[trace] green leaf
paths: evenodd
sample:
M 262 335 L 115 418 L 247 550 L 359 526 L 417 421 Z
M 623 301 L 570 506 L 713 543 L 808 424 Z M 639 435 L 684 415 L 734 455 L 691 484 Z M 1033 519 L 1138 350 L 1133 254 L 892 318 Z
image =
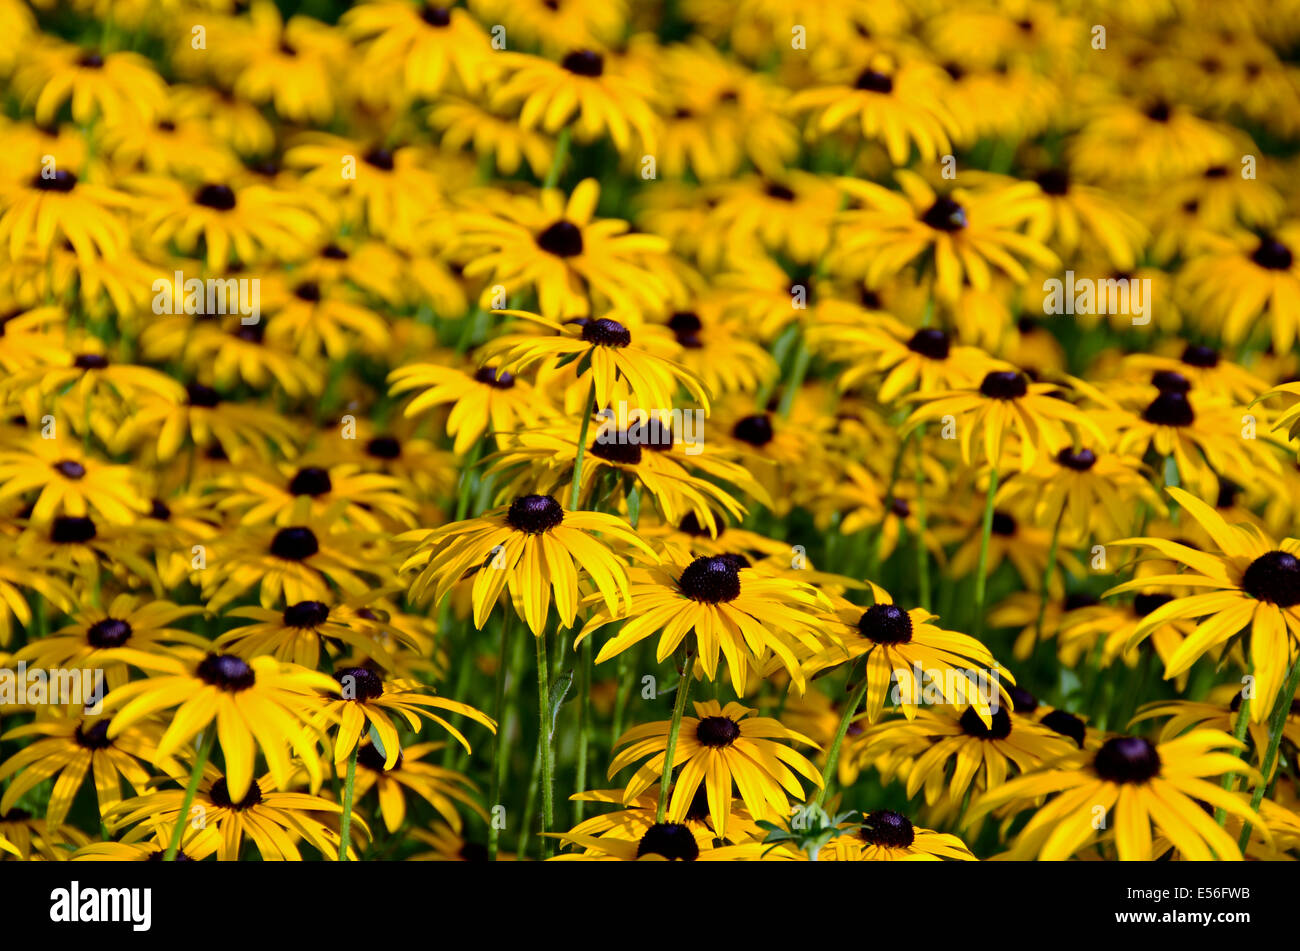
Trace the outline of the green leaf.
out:
M 572 683 L 574 673 L 569 669 L 560 674 L 553 682 L 550 687 L 550 702 L 548 735 L 553 738 L 559 709 Z

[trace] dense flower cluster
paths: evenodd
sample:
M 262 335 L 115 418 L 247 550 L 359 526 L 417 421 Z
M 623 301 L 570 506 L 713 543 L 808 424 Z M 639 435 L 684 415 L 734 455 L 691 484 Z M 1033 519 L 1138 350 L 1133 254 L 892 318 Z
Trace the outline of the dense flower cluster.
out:
M 1300 3 L 1295 0 L 842 0 L 515 0 L 322 2 L 295 16 L 267 0 L 0 0 L 0 553 L 0 859 L 672 860 L 1277 859 L 1300 854 L 1300 347 Z

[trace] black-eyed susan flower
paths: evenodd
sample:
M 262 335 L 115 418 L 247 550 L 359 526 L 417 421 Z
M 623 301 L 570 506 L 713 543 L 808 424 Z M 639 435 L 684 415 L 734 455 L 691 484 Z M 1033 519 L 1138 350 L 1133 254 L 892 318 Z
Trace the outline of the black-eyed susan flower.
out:
M 112 714 L 106 738 L 114 740 L 133 725 L 160 711 L 177 708 L 155 751 L 155 761 L 176 752 L 199 732 L 215 728 L 225 761 L 225 772 L 231 795 L 241 800 L 251 789 L 256 753 L 260 750 L 279 786 L 287 787 L 294 775 L 289 753 L 291 749 L 310 774 L 314 788 L 318 787 L 323 776 L 315 749 L 318 738 L 308 723 L 325 708 L 325 696 L 338 693 L 338 683 L 326 675 L 264 656 L 245 661 L 233 655 L 194 650 L 183 659 L 140 653 L 132 655 L 132 664 L 151 673 L 149 678 L 128 683 L 110 692 L 103 704 Z
M 974 707 L 954 708 L 946 705 L 918 710 L 914 719 L 888 720 L 867 729 L 859 746 L 861 762 L 875 766 L 887 782 L 895 776 L 904 781 L 909 799 L 923 790 L 926 803 L 933 806 L 945 798 L 950 803 L 960 803 L 967 792 L 999 788 L 1011 774 L 1028 772 L 1067 753 L 1072 749 L 1060 735 L 1001 704 L 987 724 Z
M 667 243 L 656 235 L 631 233 L 627 221 L 594 218 L 601 188 L 593 178 L 578 184 L 566 201 L 559 190 L 545 188 L 538 198 L 502 196 L 483 209 L 465 212 L 458 220 L 460 228 L 458 247 L 473 258 L 465 269 L 466 276 L 485 280 L 483 302 L 490 302 L 494 285 L 509 288 L 511 293 L 534 289 L 541 313 L 552 320 L 588 316 L 593 305 L 622 311 L 662 310 L 670 287 L 653 265 L 667 250 Z
M 384 576 L 385 565 L 366 561 L 365 544 L 359 545 L 353 534 L 332 533 L 319 522 L 310 524 L 251 526 L 236 531 L 231 538 L 214 540 L 212 559 L 200 576 L 208 610 L 215 612 L 256 585 L 260 602 L 265 608 L 282 601 L 290 604 L 302 601 L 330 599 L 333 585 L 351 595 L 359 595 L 368 589 L 367 577 Z
M 300 843 L 304 842 L 329 861 L 338 858 L 339 833 L 324 820 L 341 812 L 341 806 L 322 797 L 295 791 L 266 774 L 250 781 L 242 795 L 234 795 L 231 783 L 215 769 L 210 769 L 189 807 L 190 825 L 216 829 L 218 843 L 215 852 L 218 861 L 238 861 L 246 840 L 254 846 L 263 861 L 301 861 Z M 186 805 L 183 790 L 163 790 L 120 802 L 112 812 L 113 824 L 120 827 L 141 822 L 158 822 L 172 827 Z M 368 830 L 360 815 L 351 819 L 368 836 Z M 201 850 L 190 846 L 192 857 L 201 858 Z M 356 858 L 350 844 L 349 857 Z
M 404 416 L 417 416 L 435 407 L 449 403 L 453 404 L 446 425 L 448 435 L 453 438 L 453 451 L 462 456 L 488 431 L 495 438 L 534 425 L 546 412 L 545 402 L 540 401 L 528 380 L 486 364 L 471 374 L 454 367 L 431 363 L 417 363 L 395 369 L 389 374 L 390 394 L 395 395 L 421 390 L 404 408 Z
M 426 688 L 415 682 L 385 679 L 381 674 L 368 667 L 339 668 L 334 674 L 336 699 L 330 699 L 323 711 L 325 718 L 338 721 L 338 731 L 333 740 L 334 761 L 341 764 L 354 754 L 359 755 L 359 745 L 367 723 L 374 729 L 384 750 L 384 769 L 393 769 L 402 750 L 394 717 L 400 717 L 412 731 L 420 731 L 422 716 L 439 725 L 469 752 L 470 744 L 460 731 L 435 710 L 463 715 L 495 732 L 496 722 L 471 706 L 425 692 Z
M 272 255 L 287 258 L 297 257 L 317 243 L 323 225 L 306 205 L 306 199 L 298 194 L 282 191 L 256 181 L 207 181 L 191 187 L 169 178 L 140 176 L 128 183 L 141 204 L 142 226 L 152 247 L 162 248 L 172 241 L 182 252 L 202 257 L 211 275 L 223 275 L 235 264 L 254 264 Z
M 1005 187 L 953 190 L 951 194 L 939 195 L 917 174 L 901 170 L 894 175 L 902 191 L 896 192 L 874 183 L 852 180 L 844 180 L 842 188 L 863 207 L 843 212 L 834 257 L 845 268 L 861 275 L 869 287 L 875 287 L 923 256 L 932 259 L 935 293 L 941 300 L 954 301 L 964 280 L 980 290 L 988 289 L 994 271 L 1001 271 L 1021 283 L 1028 281 L 1026 262 L 1051 271 L 1058 263 L 1055 255 L 1040 241 L 1025 233 L 1025 226 L 1034 213 L 1035 184 L 1024 182 Z
M 879 62 L 856 71 L 845 71 L 835 82 L 796 93 L 787 104 L 792 111 L 812 111 L 811 128 L 819 137 L 832 133 L 852 120 L 857 127 L 854 132 L 869 140 L 882 142 L 895 166 L 905 166 L 914 147 L 922 160 L 928 162 L 949 151 L 958 126 L 944 96 L 947 79 L 942 70 L 920 60 L 896 64 Z
M 599 535 L 604 535 L 625 551 L 638 550 L 644 557 L 656 557 L 625 521 L 604 513 L 567 511 L 550 495 L 528 494 L 479 517 L 434 529 L 405 533 L 397 540 L 415 543 L 415 548 L 400 568 L 403 573 L 419 568 L 410 590 L 412 599 L 441 601 L 455 584 L 469 576 L 473 579 L 473 613 L 475 626 L 482 628 L 502 592 L 508 587 L 515 611 L 539 637 L 549 615 L 552 598 L 562 624 L 570 628 L 576 619 L 579 600 L 578 570 L 594 583 L 609 612 L 615 612 L 620 598 L 626 602 L 629 596 L 626 562 Z
M 393 664 L 387 645 L 376 635 L 382 635 L 399 644 L 404 641 L 406 635 L 376 617 L 370 619 L 363 630 L 354 630 L 350 623 L 349 611 L 341 606 L 339 610 L 322 601 L 308 600 L 287 605 L 281 612 L 258 607 L 243 607 L 230 610 L 226 616 L 250 619 L 253 623 L 228 630 L 214 641 L 214 646 L 246 659 L 265 654 L 312 669 L 319 667 L 322 650 L 331 646 L 337 649 L 350 648 L 354 651 Z
M 865 710 L 868 723 L 878 721 L 887 702 L 902 709 L 907 718 L 913 718 L 920 704 L 933 702 L 929 694 L 937 692 L 944 704 L 973 708 L 989 724 L 995 708 L 1006 702 L 1006 686 L 1016 682 L 982 643 L 966 635 L 942 629 L 933 623 L 939 618 L 920 608 L 906 610 L 898 606 L 884 589 L 870 583 L 874 603 L 864 608 L 837 597 L 830 634 L 833 643 L 804 665 L 811 675 L 839 664 L 852 664 L 860 657 L 866 658 L 859 676 L 865 679 Z
M 1040 797 L 1055 794 L 1045 805 L 1037 806 L 1033 816 L 1012 842 L 1013 858 L 1065 859 L 1099 836 L 1095 817 L 1104 814 L 1120 860 L 1150 861 L 1153 857 L 1153 835 L 1164 835 L 1188 860 L 1241 859 L 1236 843 L 1214 820 L 1213 813 L 1202 809 L 1202 802 L 1248 820 L 1258 820 L 1244 799 L 1207 780 L 1227 772 L 1252 771 L 1226 750 L 1241 746 L 1230 735 L 1212 730 L 1199 730 L 1157 745 L 1140 736 L 1112 736 L 1097 750 L 1082 750 L 991 790 L 972 805 L 972 819 L 1005 804 L 1024 806 L 1041 801 Z
M 788 729 L 772 718 L 751 716 L 755 711 L 735 702 L 722 706 L 715 701 L 695 702 L 696 717 L 682 717 L 674 761 L 680 767 L 668 805 L 667 817 L 669 822 L 683 822 L 700 787 L 705 787 L 711 821 L 720 836 L 726 835 L 734 785 L 754 819 L 787 816 L 791 802 L 802 802 L 805 794 L 799 775 L 816 787 L 823 784 L 817 768 L 801 754 L 776 740 L 783 740 L 811 744 L 811 740 Z M 630 802 L 657 781 L 662 782 L 669 722 L 658 722 L 632 728 L 615 745 L 624 747 L 608 769 L 610 778 L 625 767 L 648 757 L 624 789 L 624 802 Z
M 1288 222 L 1263 235 L 1245 234 L 1230 235 L 1205 248 L 1205 253 L 1188 262 L 1180 276 L 1191 296 L 1193 305 L 1209 312 L 1226 343 L 1234 346 L 1247 339 L 1261 323 L 1266 324 L 1274 347 L 1287 351 L 1300 334 L 1300 268 L 1295 259 L 1295 251 L 1300 249 L 1300 224 Z
M 442 743 L 418 743 L 401 750 L 392 765 L 386 765 L 386 758 L 372 742 L 366 742 L 359 747 L 355 794 L 358 802 L 362 801 L 371 789 L 375 789 L 383 823 L 390 834 L 399 831 L 408 816 L 407 793 L 412 794 L 430 805 L 454 833 L 462 834 L 464 824 L 457 806 L 465 807 L 487 822 L 487 813 L 474 797 L 478 787 L 461 774 L 426 761 L 427 756 L 444 748 Z
M 122 253 L 127 243 L 127 229 L 117 213 L 124 205 L 125 195 L 104 185 L 81 181 L 74 170 L 56 165 L 52 168 L 40 168 L 20 185 L 10 184 L 0 188 L 0 246 L 7 248 L 11 258 L 18 258 L 30 249 L 48 259 L 55 241 L 67 241 L 74 250 L 79 263 L 88 267 L 101 258 L 113 259 Z
M 362 43 L 366 71 L 375 75 L 378 83 L 399 82 L 405 94 L 429 98 L 449 87 L 460 89 L 472 96 L 478 97 L 485 81 L 493 77 L 498 69 L 487 33 L 467 11 L 431 1 L 415 5 L 403 0 L 370 0 L 350 9 L 340 22 L 348 34 Z
M 658 632 L 657 660 L 663 662 L 690 636 L 690 649 L 698 651 L 702 672 L 709 681 L 717 678 L 719 659 L 724 659 L 733 686 L 743 696 L 751 669 L 775 655 L 799 687 L 805 682 L 796 650 L 810 651 L 821 645 L 819 614 L 825 604 L 825 596 L 806 583 L 786 577 L 766 577 L 751 568 L 742 555 L 701 556 L 693 559 L 674 554 L 664 564 L 632 570 L 626 609 L 616 609 L 607 597 L 601 605 L 594 596 L 587 601 L 595 609 L 578 637 L 579 642 L 613 621 L 624 621 L 618 632 L 603 645 L 596 656 L 596 663 L 612 658 Z
M 837 836 L 824 846 L 818 856 L 821 861 L 940 861 L 945 860 L 974 861 L 975 857 L 958 836 L 919 827 L 904 815 L 893 810 L 881 809 L 869 813 L 856 823 L 846 823 L 844 828 L 851 830 L 848 834 Z
M 518 107 L 520 124 L 525 128 L 540 128 L 553 135 L 568 125 L 579 142 L 590 142 L 606 134 L 622 154 L 635 148 L 643 152 L 654 150 L 657 131 L 656 117 L 647 102 L 648 92 L 635 76 L 623 74 L 617 57 L 590 48 L 576 48 L 562 56 L 558 62 L 525 53 L 493 54 L 502 60 L 508 75 L 492 94 L 491 103 L 500 108 Z
M 1083 434 L 1104 443 L 1105 437 L 1090 415 L 1069 401 L 1068 391 L 1054 384 L 1032 382 L 1021 371 L 994 369 L 986 373 L 977 385 L 927 393 L 916 393 L 915 401 L 921 403 L 904 424 L 904 432 L 925 424 L 952 418 L 964 461 L 969 463 L 982 459 L 995 468 L 1005 468 L 1007 461 L 1025 471 L 1042 455 L 1075 445 Z
M 36 438 L 13 450 L 0 451 L 0 502 L 13 497 L 36 496 L 29 517 L 35 523 L 45 523 L 58 515 L 84 516 L 90 513 L 108 523 L 128 524 L 138 519 L 149 507 L 141 491 L 139 474 L 130 467 L 107 464 L 86 454 L 83 448 L 68 441 Z
M 49 778 L 54 780 L 50 801 L 46 806 L 45 819 L 47 832 L 63 824 L 87 775 L 95 788 L 101 820 L 105 819 L 121 798 L 122 779 L 139 795 L 148 791 L 154 781 L 152 772 L 144 765 L 156 762 L 156 749 L 162 730 L 158 724 L 146 722 L 127 729 L 111 740 L 107 736 L 109 719 L 56 715 L 37 718 L 34 722 L 13 728 L 4 734 L 4 739 L 32 739 L 27 745 L 0 765 L 0 779 L 10 779 L 0 804 L 0 815 L 8 812 L 29 791 Z M 183 775 L 182 767 L 173 760 L 165 759 L 157 765 L 174 776 Z
M 165 83 L 149 61 L 138 53 L 121 51 L 107 53 L 70 44 L 45 42 L 26 57 L 13 78 L 16 91 L 33 111 L 37 122 L 48 127 L 64 105 L 70 106 L 74 121 L 84 126 L 98 118 L 110 125 L 135 116 L 148 119 L 163 107 L 165 96 Z
M 176 604 L 163 600 L 154 600 L 131 594 L 119 594 L 104 608 L 85 604 L 72 614 L 71 623 L 30 642 L 17 653 L 18 658 L 46 668 L 92 668 L 105 670 L 110 686 L 116 686 L 125 681 L 125 665 L 141 654 L 174 656 L 177 649 L 205 647 L 207 642 L 202 637 L 174 625 L 201 612 L 197 606 Z
M 1111 589 L 1111 593 L 1165 586 L 1196 589 L 1196 593 L 1174 598 L 1146 616 L 1130 638 L 1130 646 L 1146 637 L 1155 627 L 1173 620 L 1193 618 L 1201 622 L 1173 653 L 1166 665 L 1166 679 L 1180 674 L 1205 653 L 1247 631 L 1248 656 L 1257 685 L 1258 702 L 1252 705 L 1251 718 L 1258 723 L 1268 717 L 1291 668 L 1300 633 L 1300 541 L 1290 538 L 1276 542 L 1257 528 L 1230 525 L 1210 506 L 1184 490 L 1170 486 L 1169 493 L 1212 538 L 1217 550 L 1203 551 L 1159 538 L 1123 539 L 1119 543 L 1152 549 L 1188 569 L 1175 574 L 1138 578 Z

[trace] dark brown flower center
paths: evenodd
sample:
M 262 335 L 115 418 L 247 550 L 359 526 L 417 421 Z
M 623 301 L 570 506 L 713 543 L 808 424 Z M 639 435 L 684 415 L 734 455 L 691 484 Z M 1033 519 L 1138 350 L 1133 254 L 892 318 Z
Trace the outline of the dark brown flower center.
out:
M 507 371 L 499 370 L 489 366 L 482 366 L 475 372 L 475 380 L 500 390 L 507 390 L 513 388 L 516 382 L 515 376 Z
M 56 169 L 50 175 L 38 174 L 32 179 L 31 183 L 34 188 L 43 191 L 66 193 L 71 192 L 75 187 L 78 181 L 76 176 L 73 172 L 62 169 Z
M 1272 236 L 1264 236 L 1251 256 L 1253 262 L 1263 268 L 1273 270 L 1287 270 L 1291 268 L 1293 261 L 1293 252 L 1284 244 Z
M 384 691 L 383 680 L 376 672 L 367 667 L 352 667 L 339 670 L 334 675 L 342 687 L 344 699 L 364 702 L 381 696 Z
M 1157 425 L 1176 427 L 1183 427 L 1191 425 L 1196 417 L 1186 393 L 1178 392 L 1162 392 L 1144 410 L 1142 416 L 1145 421 Z
M 771 442 L 775 436 L 770 415 L 763 413 L 743 417 L 734 426 L 732 432 L 733 437 L 752 446 L 760 448 Z
M 289 482 L 288 489 L 289 493 L 296 496 L 308 496 L 315 497 L 327 494 L 332 490 L 332 483 L 328 470 L 322 467 L 308 466 L 299 469 Z
M 1044 726 L 1056 733 L 1073 740 L 1079 748 L 1083 747 L 1086 737 L 1086 726 L 1080 718 L 1064 710 L 1057 709 L 1049 712 L 1043 716 L 1039 722 Z
M 437 28 L 443 28 L 449 26 L 451 21 L 451 12 L 447 7 L 425 4 L 421 12 L 421 18 L 427 25 Z
M 912 822 L 904 816 L 891 810 L 878 810 L 870 813 L 865 817 L 859 831 L 860 838 L 869 844 L 886 848 L 905 849 L 911 846 L 915 839 L 915 831 Z
M 219 779 L 214 783 L 209 792 L 209 797 L 213 804 L 221 808 L 232 809 L 238 811 L 246 810 L 263 802 L 263 796 L 259 785 L 256 780 L 252 780 L 247 792 L 241 800 L 236 803 L 231 800 L 227 781 L 224 777 Z
M 1242 588 L 1254 598 L 1285 608 L 1300 604 L 1300 559 L 1288 552 L 1282 551 L 1271 551 L 1256 559 L 1247 567 L 1242 580 Z
M 99 750 L 108 748 L 112 743 L 107 737 L 109 722 L 108 718 L 96 722 L 87 729 L 84 723 L 79 723 L 74 732 L 74 741 L 84 749 Z
M 992 713 L 990 725 L 986 726 L 973 707 L 968 707 L 960 719 L 960 726 L 966 735 L 983 740 L 998 740 L 1005 739 L 1011 733 L 1011 722 L 1009 712 L 1003 707 Z
M 1141 593 L 1136 595 L 1133 604 L 1134 615 L 1144 617 L 1173 600 L 1171 595 L 1160 593 Z
M 1002 400 L 1012 400 L 1024 397 L 1027 393 L 1027 378 L 1023 373 L 1016 371 L 994 371 L 987 374 L 983 379 L 979 388 L 980 393 L 988 398 Z
M 395 168 L 394 155 L 392 151 L 383 147 L 375 147 L 366 153 L 363 160 L 368 164 L 383 171 L 391 171 Z
M 1143 737 L 1124 736 L 1110 739 L 1105 742 L 1094 757 L 1093 766 L 1098 776 L 1107 781 L 1123 784 L 1142 784 L 1160 774 L 1161 761 L 1156 748 Z
M 216 407 L 221 401 L 219 394 L 214 388 L 203 384 L 191 383 L 186 386 L 187 404 L 193 407 L 210 408 Z
M 869 69 L 860 72 L 854 83 L 854 88 L 861 91 L 868 91 L 877 93 L 888 94 L 893 91 L 893 81 L 891 77 L 883 73 Z
M 576 75 L 587 77 L 598 77 L 603 74 L 604 60 L 602 55 L 590 49 L 580 49 L 569 53 L 561 60 L 561 66 L 566 70 Z
M 66 478 L 73 480 L 79 480 L 85 476 L 86 470 L 84 466 L 79 462 L 72 460 L 63 460 L 53 465 L 54 470 Z
M 913 634 L 913 625 L 909 613 L 892 604 L 873 604 L 860 617 L 857 626 L 860 634 L 878 644 L 898 644 L 911 642 Z
M 400 458 L 402 450 L 399 440 L 390 435 L 380 435 L 369 440 L 366 446 L 366 454 L 374 458 L 388 460 Z
M 511 504 L 506 515 L 506 520 L 515 530 L 529 534 L 542 534 L 553 529 L 563 521 L 564 513 L 560 504 L 550 495 L 529 494 L 515 499 Z
M 133 630 L 130 624 L 125 620 L 113 618 L 105 618 L 96 622 L 87 628 L 86 639 L 88 644 L 99 649 L 109 649 L 121 647 L 131 638 Z
M 1049 169 L 1036 177 L 1035 181 L 1044 193 L 1056 196 L 1062 196 L 1068 193 L 1070 183 L 1067 173 L 1062 169 Z
M 1202 368 L 1213 368 L 1218 365 L 1220 357 L 1218 351 L 1210 347 L 1196 344 L 1189 344 L 1184 350 L 1180 360 L 1187 365 Z
M 536 243 L 541 249 L 553 255 L 564 258 L 577 256 L 583 253 L 584 245 L 582 230 L 578 225 L 564 218 L 553 223 L 536 236 Z
M 908 349 L 933 360 L 945 360 L 950 355 L 950 337 L 945 331 L 935 328 L 923 328 L 915 333 L 907 344 Z
M 699 335 L 702 329 L 702 322 L 696 313 L 691 311 L 677 311 L 669 318 L 668 326 L 673 332 L 677 341 L 681 346 L 693 349 L 698 349 L 704 347 Z
M 638 844 L 637 851 L 638 858 L 650 854 L 658 855 L 669 860 L 684 861 L 695 861 L 699 855 L 699 847 L 690 829 L 685 825 L 677 823 L 657 823 L 645 831 Z
M 236 197 L 234 192 L 229 186 L 209 183 L 202 186 L 195 195 L 194 202 L 199 205 L 216 210 L 225 211 L 232 210 L 236 205 Z
M 1084 472 L 1089 470 L 1095 465 L 1097 458 L 1095 454 L 1091 449 L 1083 448 L 1076 450 L 1070 447 L 1066 447 L 1058 452 L 1057 460 L 1060 465 L 1075 471 Z
M 921 221 L 933 229 L 946 232 L 957 232 L 967 227 L 968 221 L 964 207 L 949 197 L 945 196 L 937 199 L 931 207 L 922 216 Z
M 231 693 L 239 692 L 253 687 L 256 681 L 255 674 L 250 665 L 242 658 L 229 654 L 208 653 L 196 668 L 196 675 L 206 683 Z
M 679 588 L 686 597 L 699 602 L 714 604 L 733 601 L 740 595 L 741 587 L 739 569 L 734 561 L 723 556 L 699 556 L 684 569 L 679 580 Z
M 329 607 L 320 601 L 305 600 L 288 606 L 283 613 L 283 624 L 288 627 L 302 629 L 310 629 L 315 628 L 325 623 L 329 615 Z
M 620 465 L 633 466 L 640 464 L 642 457 L 642 449 L 640 444 L 629 439 L 626 431 L 611 433 L 602 439 L 598 439 L 590 446 L 588 451 L 593 455 L 605 461 Z
M 50 540 L 57 544 L 84 544 L 94 539 L 97 534 L 97 529 L 90 517 L 80 516 L 58 516 L 52 523 L 50 533 Z
M 1026 715 L 1035 711 L 1039 705 L 1038 699 L 1027 689 L 1017 686 L 1013 686 L 1008 689 L 1008 693 L 1012 702 L 1013 711 L 1018 714 Z
M 271 554 L 282 559 L 292 561 L 302 561 L 315 555 L 319 550 L 319 543 L 314 533 L 310 528 L 298 526 L 280 529 L 273 538 L 270 547 Z
M 630 331 L 622 324 L 609 318 L 600 318 L 595 320 L 589 320 L 583 325 L 582 334 L 583 340 L 594 345 L 615 348 L 621 348 L 630 345 L 631 341 Z
M 696 732 L 696 738 L 703 745 L 714 748 L 730 747 L 741 734 L 740 726 L 728 716 L 707 716 L 699 720 Z

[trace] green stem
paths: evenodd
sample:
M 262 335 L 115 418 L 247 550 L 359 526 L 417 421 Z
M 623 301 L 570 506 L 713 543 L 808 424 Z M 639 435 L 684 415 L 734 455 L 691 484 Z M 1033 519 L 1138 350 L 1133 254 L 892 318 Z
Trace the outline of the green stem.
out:
M 577 792 L 586 792 L 589 743 L 589 731 L 591 720 L 592 644 L 592 639 L 588 638 L 581 644 L 579 663 L 579 686 L 580 700 L 577 759 L 575 783 Z M 579 799 L 574 801 L 574 817 L 575 825 L 583 820 L 585 802 Z
M 1043 624 L 1049 597 L 1050 584 L 1055 570 L 1060 531 L 1065 512 L 1064 503 L 1054 525 L 1047 559 L 1042 578 L 1041 587 L 1040 602 L 1035 625 L 1035 645 L 1041 641 L 1043 636 Z
M 814 805 L 820 809 L 823 805 L 830 786 L 836 776 L 842 743 L 852 719 L 866 692 L 869 681 L 864 667 L 861 681 L 853 690 L 841 716 L 835 736 L 829 749 L 822 786 L 814 800 Z
M 627 651 L 618 654 L 617 667 L 617 676 L 618 686 L 613 714 L 611 739 L 615 744 L 621 736 L 626 713 L 626 709 L 632 689 L 631 675 L 631 669 L 627 659 Z
M 1251 800 L 1251 810 L 1258 811 L 1263 799 L 1277 760 L 1287 718 L 1291 710 L 1291 705 L 1300 684 L 1300 658 L 1297 658 L 1293 663 L 1287 680 L 1276 702 L 1270 724 L 1270 732 L 1268 746 L 1261 767 L 1261 780 L 1254 789 Z M 1239 842 L 1239 846 L 1244 855 L 1250 836 L 1251 824 L 1245 820 Z M 1245 710 L 1247 702 L 1243 701 L 1242 710 Z
M 468 512 L 472 481 L 472 472 L 482 453 L 484 436 L 475 442 L 461 474 L 461 479 L 459 487 L 455 521 L 465 520 Z
M 784 390 L 779 404 L 778 411 L 781 419 L 788 419 L 793 406 L 793 402 L 800 389 L 812 359 L 812 352 L 801 334 L 799 345 L 789 379 Z
M 569 511 L 576 511 L 578 506 L 581 492 L 581 479 L 586 449 L 587 438 L 595 399 L 596 389 L 595 373 L 593 372 L 586 399 L 582 412 L 582 421 L 577 446 L 570 496 Z
M 671 720 L 661 778 L 655 823 L 663 823 L 668 801 L 668 791 L 671 785 L 672 771 L 674 764 L 675 749 L 690 687 L 693 680 L 695 653 L 688 654 L 678 687 L 678 691 Z
M 347 770 L 344 782 L 339 854 L 339 861 L 347 861 L 350 842 L 351 823 L 356 769 L 361 742 L 359 737 L 349 757 Z
M 924 462 L 923 442 L 924 434 L 916 441 L 917 457 L 917 466 L 915 476 L 918 526 L 915 539 L 919 592 L 919 606 L 930 611 L 931 593 L 928 554 L 925 543 L 925 538 L 927 527 L 927 517 L 924 494 Z
M 496 675 L 494 712 L 497 728 L 494 740 L 489 806 L 490 811 L 488 852 L 490 861 L 496 861 L 499 848 L 499 831 L 495 811 L 499 803 L 506 762 L 505 709 L 506 680 L 509 663 L 509 644 L 511 624 L 515 612 L 507 605 L 503 611 L 503 617 Z
M 994 498 L 998 487 L 999 475 L 996 461 L 991 468 L 989 485 L 986 494 L 981 533 L 981 538 L 975 583 L 975 595 L 974 599 L 975 617 L 972 627 L 973 636 L 977 638 L 982 634 L 984 619 L 984 612 L 986 589 L 986 573 L 988 550 L 991 533 L 994 510 Z
M 172 834 L 171 840 L 164 856 L 164 861 L 174 861 L 180 849 L 184 830 L 205 766 L 208 761 L 217 733 L 215 722 L 208 725 L 207 734 L 201 741 Z
M 555 188 L 564 164 L 569 152 L 572 133 L 570 128 L 567 126 L 559 132 L 552 161 L 542 185 L 543 189 Z
M 884 529 L 885 524 L 889 516 L 895 489 L 900 475 L 903 458 L 907 447 L 916 431 L 915 429 L 908 432 L 900 443 L 893 462 L 889 481 L 883 497 L 885 508 L 870 559 L 870 573 L 873 578 L 878 572 L 882 556 Z
M 1244 743 L 1249 727 L 1251 699 L 1244 696 L 1237 712 L 1237 716 L 1234 726 L 1233 736 L 1239 742 Z M 1221 785 L 1224 790 L 1231 792 L 1235 789 L 1237 774 L 1233 772 L 1227 772 L 1223 777 Z M 1215 809 L 1215 820 L 1221 827 L 1225 825 L 1227 813 L 1222 807 Z
M 549 714 L 550 697 L 548 660 L 545 629 L 535 637 L 539 696 L 539 742 L 541 778 L 541 797 L 542 801 L 540 829 L 543 836 L 542 849 L 544 859 L 549 852 L 549 841 L 545 836 L 550 830 L 553 818 L 553 771 Z

